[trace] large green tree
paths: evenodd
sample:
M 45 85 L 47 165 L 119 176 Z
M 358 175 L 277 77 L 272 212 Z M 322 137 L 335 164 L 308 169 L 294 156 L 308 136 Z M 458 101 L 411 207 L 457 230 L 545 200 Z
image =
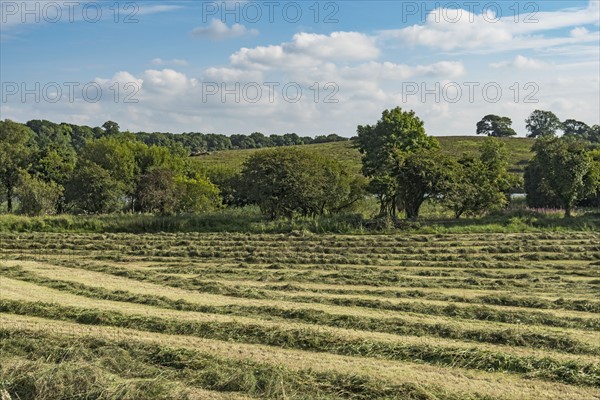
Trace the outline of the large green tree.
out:
M 178 192 L 175 181 L 175 172 L 169 168 L 161 167 L 153 167 L 140 177 L 137 190 L 137 198 L 140 211 L 158 214 L 172 214 L 176 212 L 178 200 Z
M 395 164 L 393 170 L 398 186 L 396 198 L 397 206 L 405 212 L 407 218 L 413 220 L 418 219 L 421 206 L 428 199 L 436 200 L 441 199 L 448 193 L 452 186 L 453 179 L 454 161 L 443 155 L 439 149 L 422 149 L 409 152 L 398 151 L 395 156 Z
M 219 188 L 211 182 L 208 178 L 200 175 L 194 176 L 176 176 L 175 180 L 178 196 L 177 211 L 184 213 L 199 213 L 211 211 L 220 208 L 222 204 L 222 200 Z
M 66 185 L 65 190 L 65 196 L 67 204 L 71 206 L 73 211 L 89 214 L 103 214 L 110 213 L 122 210 L 124 205 L 123 201 L 126 191 L 125 185 L 116 179 L 105 169 L 99 165 L 89 160 L 83 159 L 79 161 L 72 177 Z
M 528 136 L 534 138 L 545 136 L 556 136 L 556 131 L 562 128 L 562 124 L 558 117 L 552 111 L 536 110 L 525 120 L 527 130 L 530 132 Z
M 485 135 L 495 137 L 504 137 L 513 136 L 517 134 L 511 126 L 513 124 L 511 119 L 507 117 L 503 117 L 496 115 L 491 114 L 483 117 L 482 120 L 477 123 L 476 128 L 476 133 L 479 135 Z
M 54 182 L 48 182 L 31 175 L 26 172 L 22 172 L 19 183 L 15 191 L 16 196 L 19 200 L 21 213 L 31 216 L 36 216 L 46 214 L 54 214 L 56 211 L 56 205 L 63 193 L 63 187 Z
M 135 149 L 136 143 L 124 137 L 104 137 L 99 139 L 87 142 L 81 153 L 80 158 L 92 162 L 101 167 L 110 174 L 112 178 L 126 187 L 131 187 L 134 179 L 136 164 Z
M 590 128 L 586 123 L 573 119 L 567 119 L 562 123 L 562 127 L 565 136 L 573 136 L 577 138 L 588 139 Z
M 240 182 L 243 182 L 242 196 L 250 202 L 258 205 L 263 213 L 271 218 L 284 217 L 290 218 L 297 214 L 306 216 L 337 212 L 341 211 L 352 204 L 357 191 L 352 187 L 352 181 L 343 168 L 333 161 L 326 160 L 316 154 L 294 148 L 264 149 L 254 154 L 244 163 Z
M 393 109 L 384 111 L 380 120 L 374 125 L 358 126 L 356 144 L 362 156 L 362 170 L 364 175 L 371 179 L 369 190 L 376 195 L 380 204 L 380 215 L 395 217 L 397 208 L 398 185 L 399 181 L 396 176 L 397 168 L 397 152 L 409 153 L 425 149 L 434 149 L 439 148 L 439 142 L 434 138 L 426 135 L 423 121 L 417 117 L 414 111 L 403 111 L 399 106 Z
M 18 183 L 20 178 L 20 173 L 28 168 L 36 151 L 36 147 L 34 139 L 34 134 L 31 129 L 24 125 L 8 120 L 0 121 L 0 179 L 6 196 L 7 204 L 7 208 L 9 212 L 13 212 L 13 204 L 14 190 Z
M 546 138 L 538 140 L 533 146 L 534 156 L 526 170 L 525 179 L 529 205 L 541 194 L 556 201 L 565 211 L 565 216 L 570 217 L 575 203 L 596 192 L 600 186 L 600 172 L 597 164 L 592 158 L 591 153 L 582 142 L 572 140 L 568 138 Z
M 454 213 L 457 219 L 463 214 L 478 215 L 502 208 L 507 202 L 507 193 L 510 189 L 514 189 L 520 185 L 520 178 L 516 175 L 508 172 L 508 153 L 503 142 L 494 138 L 489 138 L 480 146 L 480 157 L 463 156 L 458 162 L 454 182 L 445 200 L 447 205 Z

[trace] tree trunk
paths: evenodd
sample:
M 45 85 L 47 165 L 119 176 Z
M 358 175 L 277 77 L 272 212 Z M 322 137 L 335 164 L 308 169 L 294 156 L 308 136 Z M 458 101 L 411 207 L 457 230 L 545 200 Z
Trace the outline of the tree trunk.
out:
M 571 207 L 572 206 L 566 206 L 565 209 L 565 218 L 570 218 L 572 216 Z
M 405 211 L 407 219 L 412 220 L 417 220 L 419 216 L 419 214 L 420 208 L 425 199 L 420 199 L 411 202 L 405 206 Z
M 11 184 L 10 183 L 7 187 L 7 209 L 9 213 L 12 213 L 13 209 L 13 204 L 12 200 L 13 194 L 13 188 Z

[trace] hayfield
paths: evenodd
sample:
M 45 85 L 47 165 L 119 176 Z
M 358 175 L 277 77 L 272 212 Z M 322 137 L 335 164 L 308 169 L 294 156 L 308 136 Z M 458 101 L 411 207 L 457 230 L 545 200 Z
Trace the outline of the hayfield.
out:
M 296 146 L 329 158 L 331 158 L 346 166 L 352 172 L 359 173 L 361 168 L 361 158 L 360 154 L 351 141 Z M 245 150 L 228 150 L 216 152 L 209 155 L 194 157 L 194 159 L 210 168 L 220 168 L 240 170 L 245 160 L 259 149 L 247 149 Z M 508 151 L 509 171 L 519 173 L 523 173 L 525 165 L 532 157 L 531 147 L 535 139 L 525 138 L 500 138 L 506 145 Z M 449 155 L 459 157 L 463 154 L 477 156 L 479 147 L 486 138 L 475 136 L 444 136 L 435 138 L 439 140 L 443 152 Z
M 79 233 L 0 233 L 0 387 L 14 399 L 94 398 L 303 399 L 599 399 L 600 387 L 600 233 L 580 231 L 535 233 L 350 235 L 206 233 L 109 234 Z

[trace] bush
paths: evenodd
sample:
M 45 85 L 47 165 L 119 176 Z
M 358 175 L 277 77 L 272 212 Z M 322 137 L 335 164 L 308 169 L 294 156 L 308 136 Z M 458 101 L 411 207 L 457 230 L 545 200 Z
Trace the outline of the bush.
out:
M 29 216 L 50 215 L 56 213 L 56 206 L 63 192 L 63 188 L 54 182 L 47 183 L 38 178 L 26 173 L 21 174 L 19 185 L 17 185 L 16 194 L 20 202 L 20 212 Z
M 264 150 L 253 154 L 244 164 L 241 176 L 242 188 L 242 196 L 252 203 L 258 205 L 263 213 L 273 219 L 280 217 L 292 218 L 296 214 L 304 216 L 314 216 L 341 212 L 349 208 L 363 197 L 364 181 L 357 178 L 353 179 L 339 163 L 322 158 L 318 155 L 294 148 Z

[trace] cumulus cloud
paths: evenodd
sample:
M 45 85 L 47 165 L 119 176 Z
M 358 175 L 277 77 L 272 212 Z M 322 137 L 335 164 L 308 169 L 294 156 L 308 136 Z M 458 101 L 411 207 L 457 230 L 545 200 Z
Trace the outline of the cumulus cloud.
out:
M 598 41 L 598 32 L 590 32 L 580 25 L 597 24 L 600 19 L 600 8 L 598 0 L 591 0 L 587 8 L 534 13 L 528 17 L 536 20 L 527 23 L 522 20 L 526 17 L 522 14 L 516 23 L 513 15 L 505 16 L 496 15 L 488 9 L 480 14 L 472 13 L 463 9 L 436 8 L 428 14 L 425 22 L 400 29 L 384 30 L 379 33 L 379 39 L 397 41 L 403 44 L 424 46 L 449 51 L 461 50 L 488 53 L 521 49 L 539 49 L 548 47 Z M 544 37 L 542 32 L 570 27 L 579 26 L 571 31 L 571 36 Z
M 260 71 L 245 70 L 225 67 L 210 67 L 205 70 L 203 76 L 204 80 L 222 82 L 261 82 L 264 80 L 263 75 Z
M 334 32 L 329 35 L 306 33 L 298 33 L 293 36 L 292 40 L 278 45 L 260 46 L 253 48 L 242 48 L 230 57 L 231 64 L 242 68 L 268 69 L 273 67 L 282 68 L 300 68 L 313 67 L 329 61 L 342 62 L 346 61 L 369 60 L 377 58 L 380 52 L 373 38 L 359 32 Z
M 189 78 L 183 73 L 171 69 L 155 70 L 146 70 L 142 75 L 143 87 L 145 91 L 156 92 L 163 94 L 181 94 L 187 90 L 197 85 L 197 79 Z
M 164 60 L 160 58 L 155 58 L 150 62 L 154 65 L 162 66 L 163 65 L 187 66 L 189 65 L 187 61 L 183 59 Z
M 571 30 L 570 33 L 572 37 L 584 37 L 588 35 L 589 33 L 588 29 L 587 29 L 584 27 L 578 27 Z
M 206 27 L 199 27 L 192 30 L 191 35 L 199 37 L 208 38 L 216 40 L 221 40 L 239 37 L 249 35 L 257 35 L 259 32 L 255 29 L 249 29 L 238 23 L 234 24 L 230 27 L 225 23 L 217 19 L 212 19 L 211 23 Z
M 517 55 L 513 60 L 494 63 L 490 63 L 490 67 L 498 69 L 505 68 L 532 69 L 542 69 L 548 65 L 542 61 L 520 55 Z

